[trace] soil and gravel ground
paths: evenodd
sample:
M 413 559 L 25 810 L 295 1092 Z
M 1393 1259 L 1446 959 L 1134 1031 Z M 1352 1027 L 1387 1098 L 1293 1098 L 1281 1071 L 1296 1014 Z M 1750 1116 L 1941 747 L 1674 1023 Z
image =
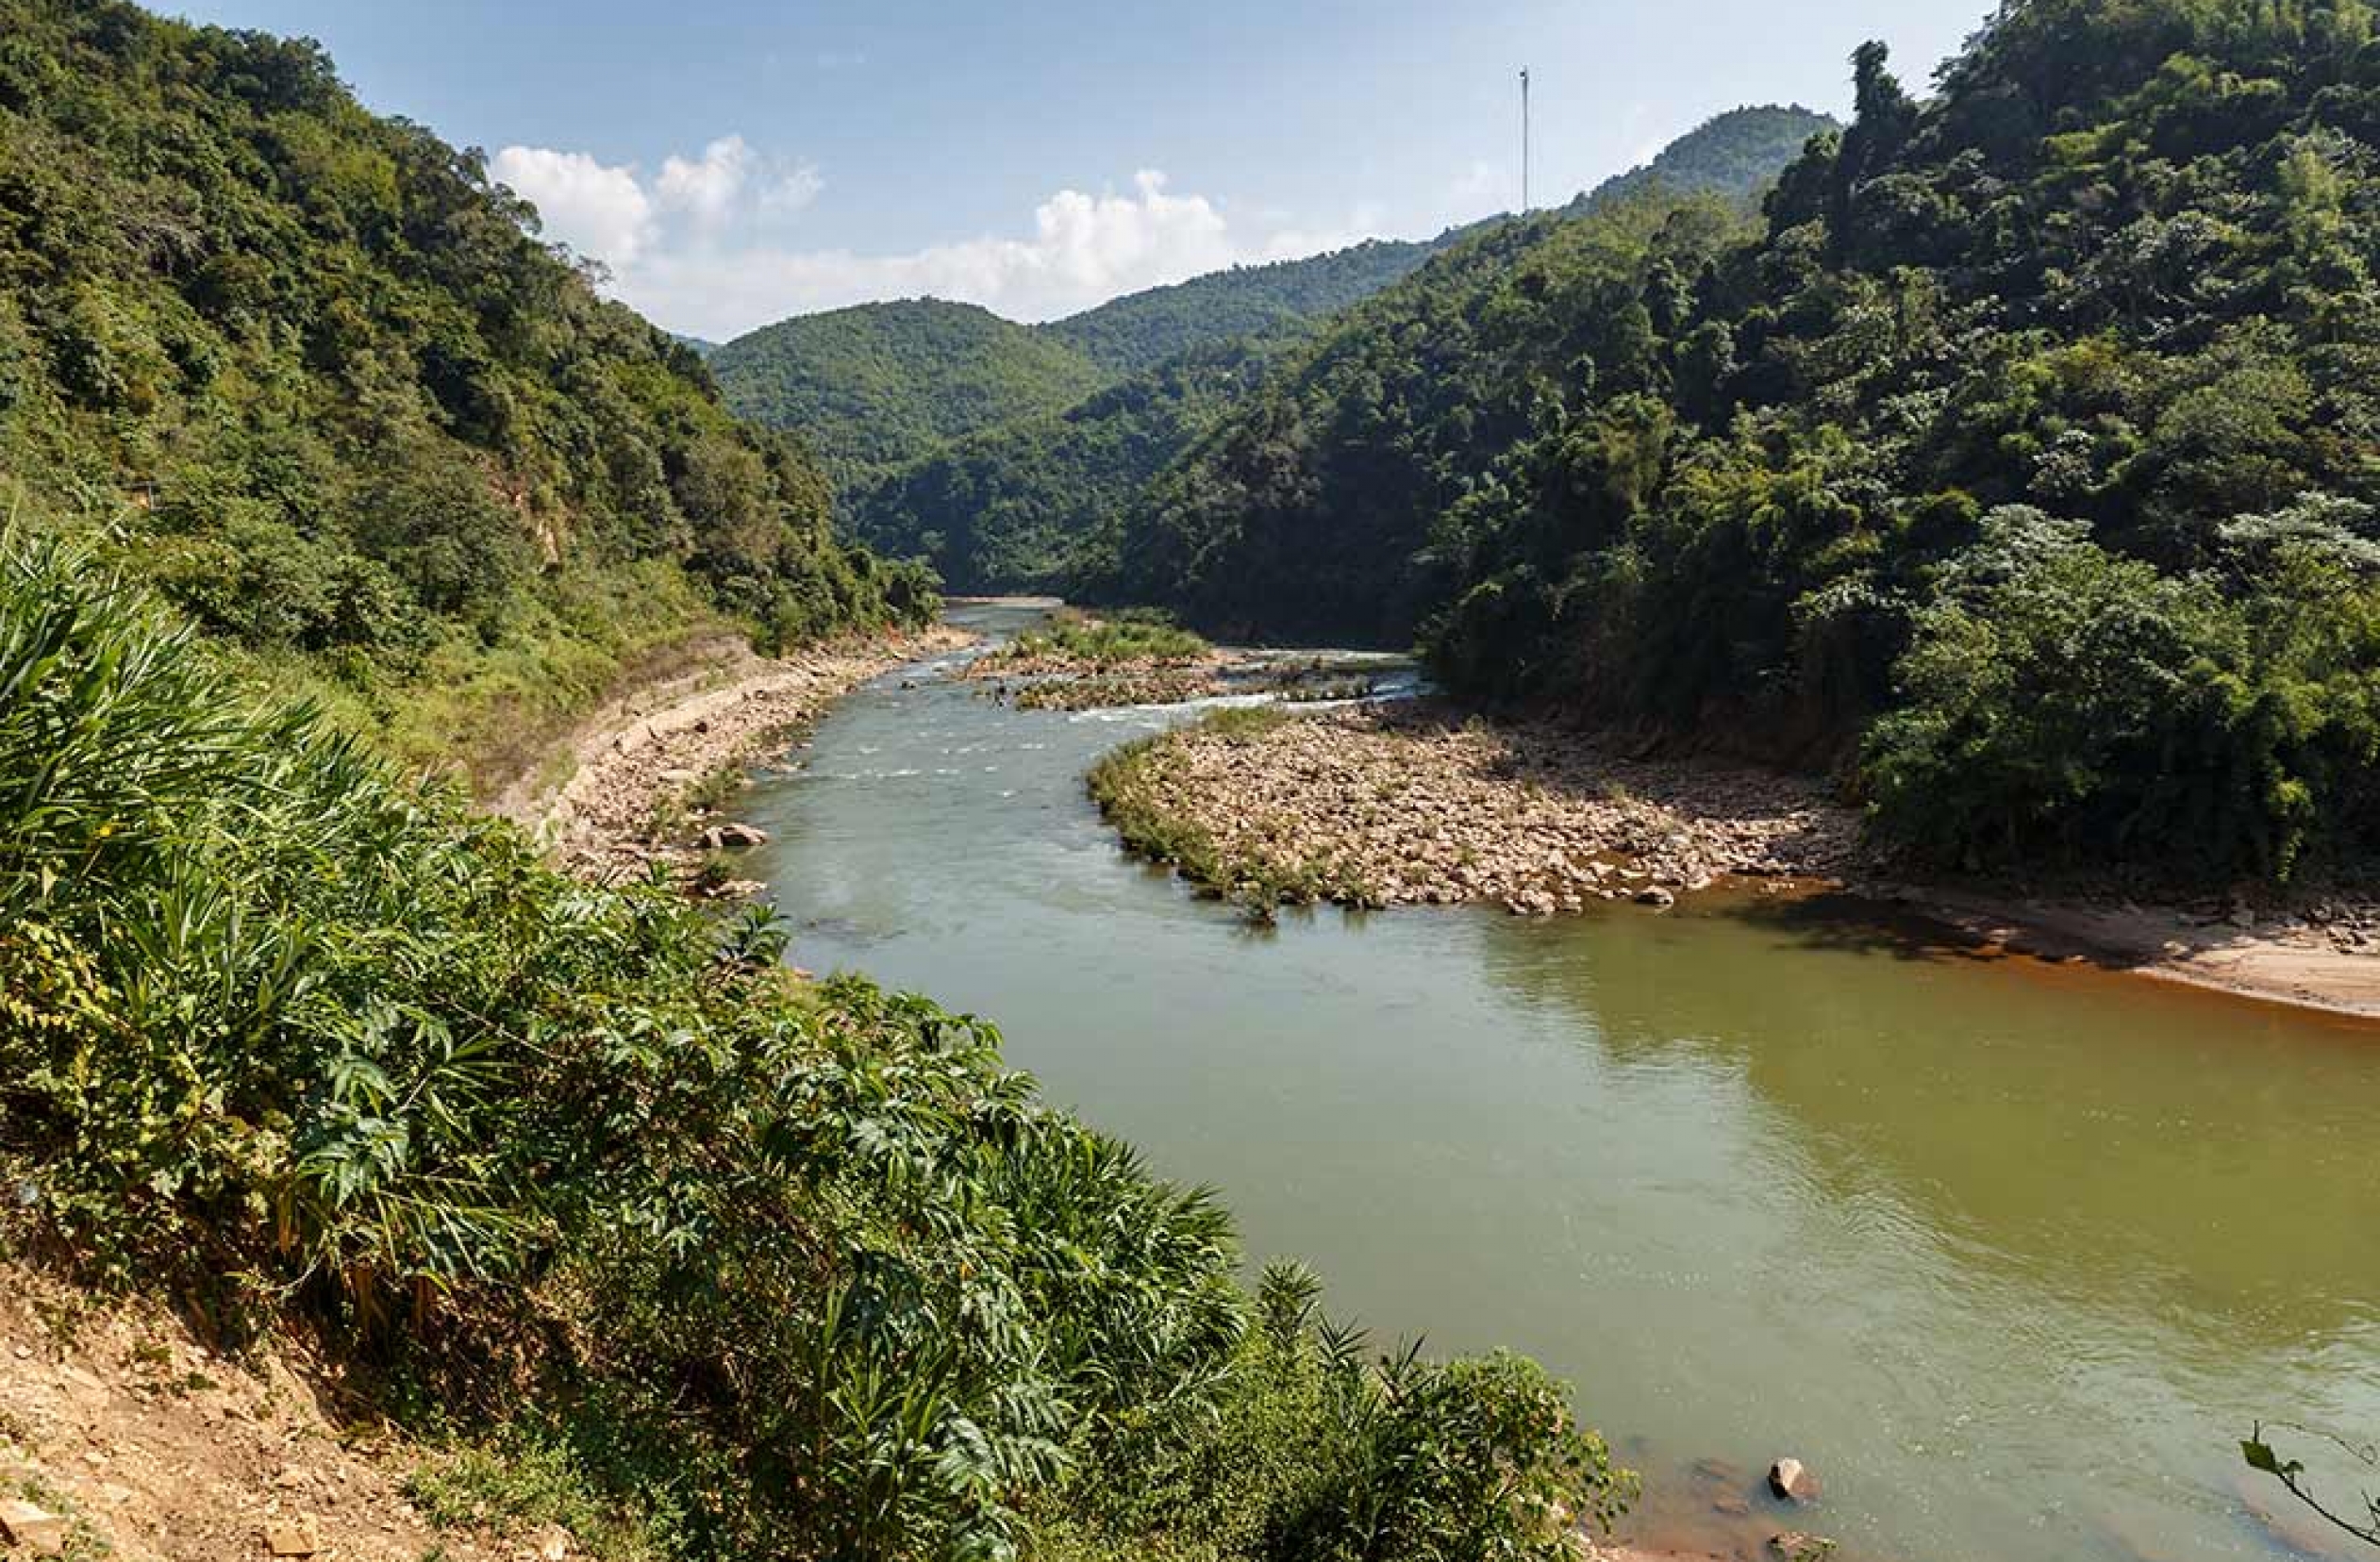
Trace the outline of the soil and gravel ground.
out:
M 291 1347 L 266 1345 L 232 1360 L 210 1349 L 177 1318 L 152 1304 L 107 1304 L 13 1263 L 0 1262 L 0 1498 L 27 1503 L 63 1520 L 62 1553 L 44 1553 L 37 1543 L 0 1548 L 8 1559 L 43 1554 L 132 1562 L 219 1562 L 313 1555 L 348 1562 L 414 1562 L 435 1554 L 454 1562 L 504 1562 L 577 1554 L 567 1535 L 440 1529 L 405 1496 L 406 1477 L 435 1455 L 376 1426 L 344 1421 L 333 1413 L 337 1386 Z

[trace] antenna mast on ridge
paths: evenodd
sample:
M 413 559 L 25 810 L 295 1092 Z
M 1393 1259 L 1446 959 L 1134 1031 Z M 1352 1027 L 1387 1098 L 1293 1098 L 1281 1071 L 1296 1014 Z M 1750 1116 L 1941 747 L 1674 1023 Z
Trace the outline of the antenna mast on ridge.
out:
M 1523 68 L 1520 73 L 1522 117 L 1522 214 L 1525 216 L 1530 211 L 1530 110 L 1529 107 L 1530 75 L 1528 68 Z

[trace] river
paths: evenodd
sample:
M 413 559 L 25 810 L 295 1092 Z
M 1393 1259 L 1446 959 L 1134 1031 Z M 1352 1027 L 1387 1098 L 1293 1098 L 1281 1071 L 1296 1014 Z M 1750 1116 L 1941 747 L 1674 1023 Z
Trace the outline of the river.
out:
M 1581 1411 L 1648 1480 L 1639 1533 L 1751 1554 L 1781 1526 L 1835 1536 L 1848 1557 L 1930 1562 L 2164 1562 L 2297 1555 L 2248 1509 L 2287 1504 L 2241 1470 L 2236 1442 L 2262 1417 L 2380 1435 L 2380 1030 L 2079 968 L 1967 958 L 1854 918 L 1753 905 L 1527 921 L 1487 909 L 1292 914 L 1264 930 L 1120 856 L 1080 781 L 1099 754 L 1176 714 L 1017 712 L 948 677 L 944 662 L 859 690 L 745 805 L 774 835 L 754 869 L 797 930 L 793 959 L 811 970 L 853 969 L 997 1021 L 1014 1062 L 1172 1174 L 1221 1187 L 1255 1256 L 1298 1254 L 1326 1276 L 1332 1311 L 1447 1352 L 1510 1345 L 1573 1383 Z M 1824 1481 L 1823 1502 L 1805 1515 L 1725 1512 L 1787 1452 Z M 994 633 L 1019 627 L 1028 610 L 989 606 L 957 615 Z

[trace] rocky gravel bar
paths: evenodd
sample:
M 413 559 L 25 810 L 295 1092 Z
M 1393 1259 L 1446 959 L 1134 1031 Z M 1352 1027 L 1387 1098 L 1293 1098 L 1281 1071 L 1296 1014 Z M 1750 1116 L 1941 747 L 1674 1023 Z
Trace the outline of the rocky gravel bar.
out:
M 1627 758 L 1589 737 L 1549 726 L 1490 724 L 1424 702 L 1336 709 L 1302 716 L 1240 713 L 1182 728 L 1118 756 L 1093 781 L 1111 816 L 1142 820 L 1144 841 L 1217 891 L 1385 906 L 1495 902 L 1527 916 L 1583 910 L 1589 902 L 1629 900 L 1660 906 L 1734 876 L 1842 878 L 1860 859 L 1858 818 L 1810 780 L 1751 768 Z

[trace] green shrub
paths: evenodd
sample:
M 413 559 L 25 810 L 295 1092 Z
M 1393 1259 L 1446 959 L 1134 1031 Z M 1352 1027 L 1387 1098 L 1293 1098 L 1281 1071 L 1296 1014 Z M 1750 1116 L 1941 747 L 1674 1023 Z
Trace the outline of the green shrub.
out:
M 1044 626 L 1024 632 L 986 658 L 987 665 L 1049 660 L 1079 664 L 1097 671 L 1132 663 L 1177 664 L 1199 660 L 1213 651 L 1204 638 L 1177 626 L 1168 617 L 1144 610 L 1097 617 L 1063 608 Z

